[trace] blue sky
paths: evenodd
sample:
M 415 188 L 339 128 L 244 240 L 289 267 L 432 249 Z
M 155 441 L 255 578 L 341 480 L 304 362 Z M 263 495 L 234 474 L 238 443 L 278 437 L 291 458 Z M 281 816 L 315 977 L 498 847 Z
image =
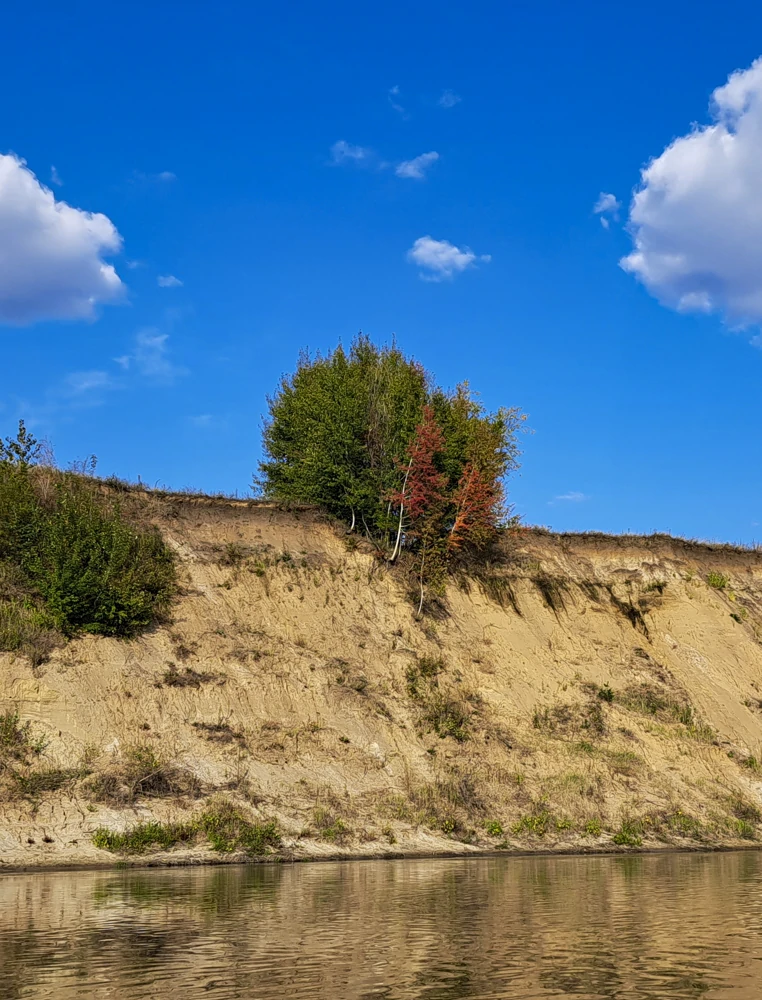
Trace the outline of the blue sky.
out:
M 362 4 L 15 4 L 5 11 L 0 51 L 7 87 L 0 125 L 0 281 L 0 430 L 10 434 L 20 416 L 51 440 L 62 464 L 95 453 L 100 472 L 177 487 L 246 492 L 258 459 L 263 402 L 302 348 L 328 349 L 361 329 L 380 342 L 394 336 L 447 386 L 467 378 L 489 406 L 518 405 L 530 415 L 522 472 L 511 484 L 511 496 L 525 520 L 565 530 L 653 531 L 746 542 L 762 538 L 760 447 L 762 272 L 753 252 L 762 234 L 762 184 L 754 167 L 762 153 L 762 72 L 751 68 L 762 52 L 762 11 L 749 4 L 649 3 L 632 8 L 600 3 Z

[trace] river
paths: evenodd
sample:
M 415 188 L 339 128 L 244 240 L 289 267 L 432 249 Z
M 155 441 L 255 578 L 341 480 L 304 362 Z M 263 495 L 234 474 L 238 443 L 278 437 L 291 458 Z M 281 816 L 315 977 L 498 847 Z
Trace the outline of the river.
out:
M 609 857 L 378 861 L 5 875 L 0 876 L 0 998 L 122 998 L 126 1000 L 211 998 L 357 1000 L 440 1000 L 565 997 L 628 1000 L 695 998 L 762 999 L 762 853 L 672 854 Z

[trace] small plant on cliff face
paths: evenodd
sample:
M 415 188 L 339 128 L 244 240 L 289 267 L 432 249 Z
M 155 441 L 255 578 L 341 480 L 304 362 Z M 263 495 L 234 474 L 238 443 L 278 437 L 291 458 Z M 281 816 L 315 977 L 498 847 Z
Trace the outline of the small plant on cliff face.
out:
M 724 574 L 718 571 L 709 571 L 706 576 L 706 581 L 709 586 L 715 589 L 722 590 L 728 587 L 729 582 L 729 578 Z
M 643 821 L 626 818 L 622 822 L 619 829 L 612 837 L 612 842 L 619 846 L 642 847 Z

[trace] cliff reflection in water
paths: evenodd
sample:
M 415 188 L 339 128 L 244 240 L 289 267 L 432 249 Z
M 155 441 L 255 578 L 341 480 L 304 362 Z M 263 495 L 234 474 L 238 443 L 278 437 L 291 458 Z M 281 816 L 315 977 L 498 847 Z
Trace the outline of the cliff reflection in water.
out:
M 387 998 L 443 1000 L 564 996 L 648 1000 L 704 997 L 758 1000 L 762 995 L 762 854 L 701 855 L 358 862 L 129 872 L 0 876 L 0 1000 L 43 997 L 184 998 Z

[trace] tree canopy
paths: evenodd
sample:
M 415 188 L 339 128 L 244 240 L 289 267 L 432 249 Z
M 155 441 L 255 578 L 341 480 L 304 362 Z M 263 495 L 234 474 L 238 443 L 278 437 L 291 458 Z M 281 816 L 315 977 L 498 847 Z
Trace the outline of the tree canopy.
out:
M 518 433 L 524 418 L 517 408 L 501 408 L 489 414 L 465 381 L 449 392 L 441 388 L 419 362 L 405 356 L 396 345 L 378 347 L 361 333 L 347 352 L 341 345 L 327 355 L 301 354 L 295 372 L 283 377 L 275 394 L 268 399 L 269 414 L 264 427 L 264 455 L 256 485 L 264 498 L 318 504 L 350 526 L 366 533 L 391 560 L 405 547 L 423 558 L 439 550 L 438 565 L 454 549 L 485 546 L 508 517 L 504 480 L 518 464 Z

